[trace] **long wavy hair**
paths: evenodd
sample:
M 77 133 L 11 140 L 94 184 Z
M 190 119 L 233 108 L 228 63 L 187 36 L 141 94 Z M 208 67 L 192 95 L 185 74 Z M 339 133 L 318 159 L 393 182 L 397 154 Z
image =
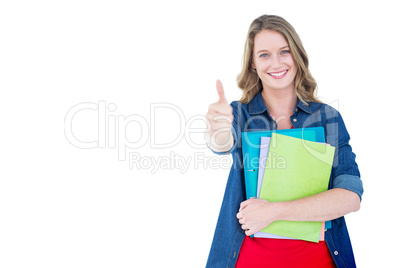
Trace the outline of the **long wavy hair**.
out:
M 255 36 L 260 32 L 264 30 L 271 30 L 280 33 L 285 39 L 289 45 L 292 57 L 297 67 L 297 71 L 294 81 L 294 86 L 296 95 L 303 103 L 307 104 L 307 101 L 320 102 L 315 96 L 317 85 L 308 68 L 309 64 L 307 54 L 298 35 L 295 30 L 286 20 L 281 17 L 273 15 L 262 15 L 253 21 L 250 26 L 247 36 L 244 51 L 242 67 L 241 73 L 237 76 L 237 83 L 243 94 L 240 100 L 241 103 L 249 103 L 262 88 L 262 83 L 256 71 L 252 66 L 254 43 Z

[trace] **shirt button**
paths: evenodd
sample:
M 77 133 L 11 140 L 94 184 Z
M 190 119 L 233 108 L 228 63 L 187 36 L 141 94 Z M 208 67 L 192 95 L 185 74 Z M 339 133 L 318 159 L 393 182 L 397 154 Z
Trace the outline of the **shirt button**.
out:
M 336 251 L 335 250 L 334 255 L 338 255 L 338 251 Z
M 298 112 L 298 108 L 296 108 L 295 111 Z
M 297 122 L 297 119 L 295 118 L 294 117 L 293 122 Z

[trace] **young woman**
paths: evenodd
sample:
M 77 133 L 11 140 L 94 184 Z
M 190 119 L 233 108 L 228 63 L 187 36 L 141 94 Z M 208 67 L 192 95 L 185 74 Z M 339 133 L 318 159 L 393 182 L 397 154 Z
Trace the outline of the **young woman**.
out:
M 281 17 L 264 15 L 252 21 L 246 40 L 242 70 L 238 78 L 238 86 L 244 91 L 241 99 L 230 104 L 226 100 L 221 82 L 217 80 L 217 89 L 219 101 L 209 106 L 207 117 L 210 123 L 205 135 L 208 146 L 217 154 L 231 153 L 233 157 L 233 165 L 230 172 L 208 260 L 207 267 L 234 267 L 238 268 L 251 267 L 356 267 L 353 252 L 346 225 L 344 215 L 359 210 L 363 187 L 355 157 L 349 144 L 349 136 L 342 118 L 338 111 L 317 100 L 315 96 L 316 83 L 308 68 L 308 59 L 299 37 L 292 26 Z M 286 202 L 271 202 L 261 199 L 245 199 L 244 172 L 242 168 L 241 132 L 260 130 L 270 130 L 308 127 L 324 127 L 326 142 L 336 148 L 329 186 L 327 191 L 309 197 Z M 332 227 L 325 232 L 325 241 L 316 243 L 299 240 L 256 238 L 250 236 L 277 220 L 296 221 L 331 221 Z

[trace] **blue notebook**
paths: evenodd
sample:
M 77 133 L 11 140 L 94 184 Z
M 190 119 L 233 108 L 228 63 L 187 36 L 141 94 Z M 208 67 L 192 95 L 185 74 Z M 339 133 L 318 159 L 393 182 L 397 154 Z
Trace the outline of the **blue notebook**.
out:
M 315 142 L 321 142 L 325 143 L 325 135 L 323 127 L 313 127 L 311 128 L 285 129 L 283 130 L 261 131 L 242 132 L 242 145 L 243 157 L 246 193 L 247 199 L 253 197 L 257 197 L 258 171 L 259 168 L 260 146 L 261 137 L 271 137 L 272 133 L 276 133 Z M 325 223 L 325 228 L 327 229 L 331 228 L 331 221 Z

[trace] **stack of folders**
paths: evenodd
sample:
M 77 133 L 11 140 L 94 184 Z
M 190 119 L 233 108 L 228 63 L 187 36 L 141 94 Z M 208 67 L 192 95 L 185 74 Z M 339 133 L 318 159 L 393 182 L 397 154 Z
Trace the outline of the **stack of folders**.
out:
M 327 190 L 331 172 L 335 148 L 325 143 L 324 128 L 307 128 L 284 131 L 266 132 L 242 132 L 243 155 L 246 185 L 247 197 L 257 197 L 272 202 L 289 201 L 313 195 Z M 282 239 L 297 239 L 315 242 L 324 240 L 324 229 L 331 228 L 331 222 L 276 221 L 253 236 L 260 237 Z

